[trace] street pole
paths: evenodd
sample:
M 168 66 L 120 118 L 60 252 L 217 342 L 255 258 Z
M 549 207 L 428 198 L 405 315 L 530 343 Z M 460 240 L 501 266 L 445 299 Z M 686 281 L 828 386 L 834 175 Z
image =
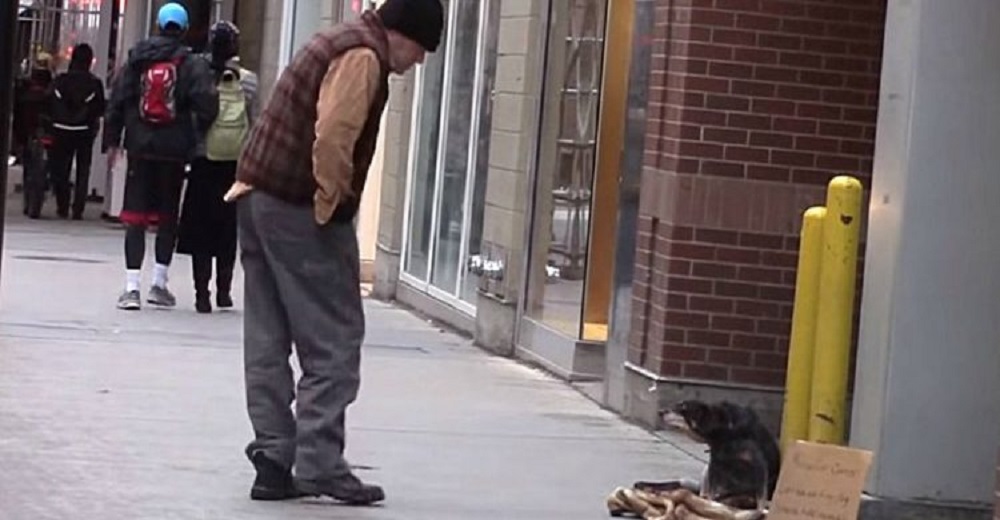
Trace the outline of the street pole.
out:
M 10 158 L 12 111 L 14 92 L 15 66 L 15 47 L 19 2 L 12 0 L 6 0 L 0 8 L 0 264 L 2 264 L 3 241 L 5 224 L 9 159 Z

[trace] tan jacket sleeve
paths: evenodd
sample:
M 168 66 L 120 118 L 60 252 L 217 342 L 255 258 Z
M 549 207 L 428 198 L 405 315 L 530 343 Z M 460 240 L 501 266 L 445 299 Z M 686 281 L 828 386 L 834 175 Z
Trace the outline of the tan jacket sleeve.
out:
M 373 49 L 359 48 L 348 51 L 332 62 L 321 84 L 317 106 L 316 138 L 313 148 L 313 172 L 319 188 L 314 196 L 315 219 L 320 225 L 328 222 L 340 201 L 352 192 L 351 183 L 354 175 L 353 150 L 366 121 L 377 92 L 380 75 L 380 64 Z

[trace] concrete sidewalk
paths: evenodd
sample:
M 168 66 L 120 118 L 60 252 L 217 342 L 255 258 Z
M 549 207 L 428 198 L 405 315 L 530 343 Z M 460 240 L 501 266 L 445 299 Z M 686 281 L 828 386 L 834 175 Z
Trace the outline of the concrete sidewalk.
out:
M 260 504 L 246 497 L 254 472 L 241 453 L 251 434 L 244 409 L 240 312 L 198 315 L 193 311 L 188 258 L 178 257 L 170 280 L 180 302 L 177 310 L 124 313 L 113 308 L 123 281 L 121 231 L 98 222 L 23 221 L 16 201 L 7 225 L 0 302 L 0 520 L 87 519 L 450 519 L 605 519 L 604 498 L 614 487 L 640 479 L 697 476 L 703 464 L 670 440 L 664 441 L 605 412 L 561 382 L 512 361 L 491 356 L 403 310 L 376 301 L 367 301 L 369 331 L 364 352 L 362 394 L 349 415 L 348 456 L 363 478 L 385 485 L 388 499 L 383 507 L 368 509 L 341 507 L 322 499 Z M 234 297 L 243 300 L 239 283 Z

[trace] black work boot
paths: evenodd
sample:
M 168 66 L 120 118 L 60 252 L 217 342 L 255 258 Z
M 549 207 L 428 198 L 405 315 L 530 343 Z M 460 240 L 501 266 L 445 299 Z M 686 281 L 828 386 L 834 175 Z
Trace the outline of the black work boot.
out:
M 195 302 L 195 306 L 196 312 L 206 314 L 212 312 L 212 307 L 210 293 L 206 291 L 196 291 Z
M 296 488 L 290 471 L 267 457 L 261 452 L 256 452 L 250 457 L 257 473 L 250 494 L 251 499 L 265 501 L 276 501 L 292 499 L 303 496 Z
M 234 273 L 235 256 L 225 255 L 216 257 L 216 291 L 217 289 L 216 302 L 217 306 L 221 309 L 228 309 L 233 307 L 234 303 L 231 296 L 231 290 Z
M 320 483 L 301 481 L 296 482 L 296 487 L 301 495 L 312 496 L 327 496 L 349 505 L 366 506 L 385 500 L 385 495 L 383 490 L 380 486 L 364 483 L 354 475 L 349 474 L 347 476 L 332 482 Z
M 221 309 L 229 309 L 234 306 L 234 302 L 229 292 L 220 292 L 216 295 L 216 302 L 217 306 Z
M 211 294 L 208 289 L 211 276 L 211 257 L 206 257 L 199 255 L 192 255 L 192 269 L 194 281 L 195 295 L 195 308 L 198 313 L 212 313 Z

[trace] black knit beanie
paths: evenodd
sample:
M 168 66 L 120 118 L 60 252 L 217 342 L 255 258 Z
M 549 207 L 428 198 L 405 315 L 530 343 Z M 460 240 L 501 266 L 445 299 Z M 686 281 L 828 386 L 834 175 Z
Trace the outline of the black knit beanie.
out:
M 420 44 L 427 52 L 435 52 L 440 42 L 444 24 L 444 14 L 441 0 L 387 0 L 382 6 L 378 8 L 377 12 L 385 27 L 398 32 Z

